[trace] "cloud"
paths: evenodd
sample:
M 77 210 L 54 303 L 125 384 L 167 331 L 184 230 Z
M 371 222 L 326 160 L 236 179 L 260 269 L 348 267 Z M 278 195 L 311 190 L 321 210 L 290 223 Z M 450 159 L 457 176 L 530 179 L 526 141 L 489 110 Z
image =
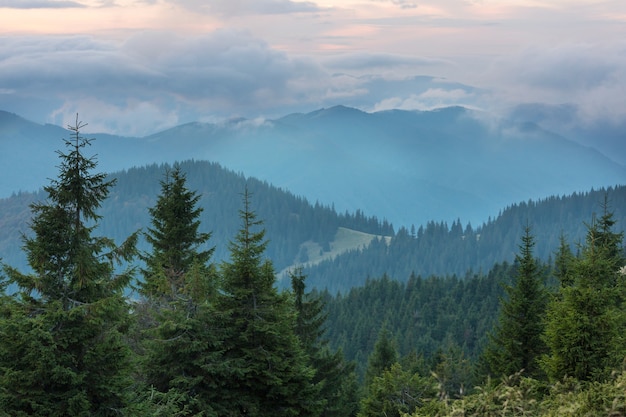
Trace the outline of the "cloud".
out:
M 53 0 L 0 0 L 0 8 L 27 9 L 47 9 L 70 8 L 82 8 L 87 6 L 78 2 L 73 1 Z
M 444 107 L 455 106 L 473 107 L 473 103 L 476 99 L 475 94 L 466 90 L 457 88 L 448 90 L 443 88 L 430 88 L 420 94 L 410 94 L 407 96 L 388 97 L 377 103 L 373 107 L 372 111 L 379 111 L 395 109 L 408 110 L 430 110 Z
M 626 120 L 626 43 L 615 42 L 599 44 L 563 44 L 552 46 L 535 46 L 495 60 L 485 75 L 484 84 L 489 83 L 494 94 L 491 98 L 494 105 L 512 107 L 522 103 L 543 103 L 549 105 L 575 105 L 578 109 L 578 122 L 592 122 L 597 119 Z
M 160 108 L 159 121 L 190 121 L 208 114 L 225 117 L 237 115 L 256 116 L 266 114 L 277 114 L 285 108 L 298 103 L 303 104 L 320 99 L 320 85 L 328 85 L 330 78 L 316 63 L 308 59 L 292 58 L 245 32 L 230 30 L 219 30 L 209 34 L 185 38 L 157 32 L 146 32 L 133 36 L 121 44 L 99 41 L 87 36 L 64 37 L 8 37 L 0 40 L 0 94 L 0 108 L 11 108 L 11 102 L 41 97 L 55 100 L 56 114 L 75 112 L 77 103 L 105 108 L 103 115 L 126 111 L 137 112 L 139 118 L 157 114 L 155 108 Z M 106 125 L 108 131 L 121 132 L 130 125 L 118 120 Z M 141 134 L 138 128 L 132 128 L 132 134 Z M 172 112 L 178 112 L 179 118 L 171 117 Z M 139 122 L 137 126 L 147 126 L 148 123 Z M 161 126 L 156 123 L 150 132 Z
M 83 131 L 87 133 L 116 132 L 125 136 L 142 136 L 149 132 L 153 132 L 167 129 L 179 123 L 178 112 L 174 109 L 168 108 L 157 102 L 129 99 L 125 102 L 120 104 L 103 101 L 93 97 L 67 101 L 53 111 L 47 121 L 64 127 L 68 120 L 73 120 L 76 114 L 80 115 L 81 120 L 88 121 L 88 125 Z
M 258 15 L 279 14 L 302 13 L 318 12 L 320 9 L 315 3 L 306 1 L 276 0 L 213 0 L 209 1 L 203 0 L 168 0 L 172 3 L 196 12 L 213 13 L 224 16 Z
M 380 53 L 359 52 L 357 53 L 347 53 L 328 58 L 323 61 L 326 66 L 338 70 L 342 70 L 359 71 L 369 73 L 376 70 L 387 69 L 410 68 L 413 74 L 418 67 L 431 67 L 437 65 L 450 65 L 450 62 L 442 59 L 412 56 L 396 54 Z
M 449 65 L 444 61 L 390 54 L 349 54 L 318 62 L 311 57 L 293 56 L 273 48 L 263 41 L 244 31 L 222 29 L 207 34 L 183 37 L 166 32 L 148 31 L 134 34 L 122 42 L 105 41 L 86 36 L 4 37 L 0 42 L 0 107 L 12 110 L 48 108 L 44 121 L 63 124 L 63 119 L 72 114 L 92 112 L 103 120 L 91 124 L 112 133 L 127 135 L 144 135 L 181 123 L 197 120 L 216 120 L 242 116 L 247 118 L 278 117 L 288 113 L 342 104 L 366 110 L 385 108 L 394 103 L 403 108 L 429 108 L 447 104 L 468 104 L 474 96 L 474 90 L 470 87 L 430 77 L 399 76 L 397 69 L 403 68 L 412 73 L 423 66 L 429 68 L 438 63 Z M 381 75 L 350 75 L 358 71 L 386 73 Z
M 397 6 L 404 9 L 410 9 L 418 7 L 418 5 L 416 2 L 403 0 L 392 0 L 392 3 Z
M 403 9 L 411 9 L 416 8 L 418 7 L 418 3 L 414 1 L 410 0 L 373 0 L 371 1 L 377 2 L 390 3 Z

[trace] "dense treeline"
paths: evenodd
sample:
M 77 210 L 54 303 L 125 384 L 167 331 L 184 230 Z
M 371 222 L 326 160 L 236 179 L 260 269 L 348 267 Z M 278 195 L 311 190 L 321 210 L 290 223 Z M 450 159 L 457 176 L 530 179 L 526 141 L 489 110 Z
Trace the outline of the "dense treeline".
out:
M 117 181 L 94 171 L 97 163 L 83 154 L 92 141 L 81 136 L 78 118 L 60 158 L 59 175 L 44 190 L 47 199 L 32 203 L 31 234 L 24 236 L 23 247 L 31 270 L 27 273 L 4 263 L 0 290 L 0 416 L 243 416 L 307 416 L 624 415 L 626 408 L 623 365 L 626 354 L 626 256 L 608 193 L 601 205 L 601 215 L 590 217 L 583 242 L 573 249 L 562 234 L 550 262 L 541 261 L 534 252 L 538 241 L 529 222 L 524 227 L 511 263 L 498 263 L 486 273 L 472 272 L 444 277 L 412 275 L 403 283 L 384 275 L 346 293 L 306 292 L 306 277 L 301 268 L 291 272 L 291 290 L 277 290 L 274 266 L 266 254 L 268 243 L 262 221 L 258 219 L 251 190 L 244 183 L 238 212 L 239 228 L 227 248 L 228 258 L 216 263 L 212 234 L 202 223 L 201 193 L 190 189 L 182 165 L 167 166 L 157 181 L 161 190 L 148 208 L 149 227 L 131 234 L 120 244 L 101 234 L 101 208 Z M 136 249 L 139 239 L 145 240 L 144 249 Z
M 504 416 L 527 415 L 550 416 L 622 415 L 626 414 L 625 376 L 626 342 L 623 337 L 626 330 L 626 255 L 623 244 L 623 233 L 615 231 L 616 222 L 606 194 L 601 216 L 593 216 L 585 226 L 587 230 L 584 242 L 574 250 L 563 237 L 550 265 L 543 263 L 534 256 L 536 241 L 531 227 L 527 224 L 512 265 L 498 265 L 485 277 L 479 276 L 459 281 L 455 278 L 411 278 L 406 285 L 386 278 L 368 281 L 366 286 L 332 298 L 327 294 L 331 340 L 346 346 L 357 346 L 356 351 L 346 350 L 347 356 L 357 355 L 365 373 L 365 392 L 358 415 L 365 416 L 410 414 L 414 416 Z M 473 350 L 471 335 L 477 323 L 485 323 L 478 348 Z M 428 347 L 429 337 L 443 329 L 445 333 L 433 350 Z M 471 290 L 473 284 L 487 283 L 484 289 L 485 299 Z M 377 330 L 363 335 L 364 323 L 373 323 Z M 426 327 L 421 321 L 425 309 L 431 316 Z M 412 295 L 417 281 L 424 298 Z M 463 297 L 469 291 L 475 298 L 465 303 Z M 435 303 L 428 300 L 440 300 L 442 307 Z M 490 302 L 497 295 L 500 302 Z M 450 285 L 437 286 L 446 280 Z M 449 312 L 453 318 L 446 323 Z M 377 370 L 372 378 L 372 366 Z
M 626 224 L 626 186 L 619 186 L 560 197 L 552 197 L 536 202 L 531 201 L 512 205 L 503 210 L 497 217 L 476 228 L 467 223 L 464 227 L 460 220 L 451 223 L 430 221 L 419 227 L 400 227 L 388 245 L 381 239 L 373 242 L 366 248 L 351 251 L 316 265 L 305 268 L 311 286 L 321 289 L 326 288 L 332 293 L 349 291 L 352 287 L 364 285 L 368 278 L 380 277 L 385 274 L 394 280 L 405 282 L 414 274 L 425 277 L 455 275 L 463 278 L 469 271 L 486 272 L 496 263 L 513 261 L 517 252 L 517 245 L 524 234 L 526 225 L 532 225 L 536 243 L 533 254 L 544 262 L 549 262 L 558 248 L 562 237 L 575 248 L 584 241 L 586 232 L 585 224 L 600 210 L 604 195 L 608 195 L 618 229 L 623 231 Z
M 502 284 L 509 282 L 515 266 L 506 263 L 496 265 L 487 273 L 461 277 L 432 277 L 411 276 L 406 284 L 386 277 L 368 280 L 365 286 L 352 288 L 348 293 L 332 296 L 327 292 L 322 293 L 328 309 L 328 338 L 333 346 L 342 347 L 347 358 L 359 364 L 359 373 L 364 374 L 368 356 L 372 351 L 380 331 L 385 329 L 392 334 L 400 356 L 415 355 L 432 360 L 444 350 L 455 350 L 472 360 L 477 358 L 486 342 L 486 336 L 495 323 L 499 309 L 499 300 L 504 295 Z

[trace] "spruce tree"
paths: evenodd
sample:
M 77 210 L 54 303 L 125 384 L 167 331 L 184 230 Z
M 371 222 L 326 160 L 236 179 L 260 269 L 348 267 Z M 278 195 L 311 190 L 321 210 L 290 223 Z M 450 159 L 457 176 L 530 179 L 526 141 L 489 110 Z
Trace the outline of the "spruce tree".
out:
M 199 232 L 201 208 L 196 207 L 199 197 L 196 193 L 187 189 L 185 176 L 177 164 L 171 172 L 167 171 L 165 180 L 161 182 L 161 192 L 154 207 L 150 208 L 153 228 L 148 229 L 146 237 L 153 250 L 142 255 L 146 265 L 142 271 L 144 280 L 139 286 L 144 298 L 142 308 L 136 311 L 145 315 L 143 322 L 148 324 L 145 333 L 143 373 L 147 387 L 144 392 L 150 400 L 146 406 L 149 411 L 170 415 L 187 414 L 198 415 L 223 414 L 216 388 L 220 384 L 222 366 L 220 358 L 220 332 L 214 303 L 217 289 L 217 274 L 214 266 L 209 263 L 213 249 L 202 249 L 210 237 L 209 233 Z
M 546 349 L 542 336 L 544 330 L 543 325 L 547 302 L 547 294 L 542 279 L 542 272 L 537 260 L 533 257 L 533 249 L 535 242 L 528 225 L 519 247 L 520 253 L 516 255 L 517 271 L 514 284 L 505 286 L 505 290 L 508 298 L 501 302 L 501 311 L 498 323 L 495 330 L 491 335 L 482 360 L 485 362 L 487 373 L 495 377 L 508 376 L 523 370 L 526 375 L 537 378 L 543 375 L 539 362 L 541 355 L 545 353 Z
M 161 192 L 157 199 L 155 206 L 149 209 L 152 226 L 145 235 L 147 241 L 151 247 L 151 251 L 143 254 L 142 259 L 146 265 L 142 270 L 143 280 L 140 284 L 140 293 L 151 299 L 165 298 L 169 300 L 175 299 L 178 295 L 189 283 L 185 282 L 186 273 L 195 267 L 209 268 L 208 263 L 215 248 L 203 248 L 212 234 L 199 231 L 200 223 L 199 217 L 204 209 L 197 206 L 200 196 L 186 187 L 186 176 L 182 173 L 180 165 L 176 164 L 172 171 L 166 170 L 165 179 L 161 181 Z M 211 273 L 205 270 L 207 276 Z
M 322 415 L 326 417 L 347 417 L 355 415 L 358 409 L 358 387 L 355 370 L 355 364 L 345 362 L 342 350 L 333 351 L 324 337 L 327 314 L 325 310 L 325 304 L 320 296 L 305 292 L 306 286 L 302 268 L 298 268 L 290 273 L 296 311 L 296 324 L 295 331 L 315 371 L 315 375 L 312 381 L 319 389 L 319 397 L 324 404 Z
M 400 364 L 396 362 L 389 368 L 384 370 L 381 375 L 375 377 L 370 385 L 368 394 L 361 400 L 361 408 L 357 417 L 400 417 L 407 416 L 421 406 L 436 397 L 435 385 L 431 379 L 423 377 L 418 374 L 405 371 Z
M 619 272 L 624 265 L 622 242 L 623 235 L 612 231 L 615 222 L 605 200 L 603 216 L 598 220 L 594 218 L 588 228 L 586 240 L 580 256 L 574 259 L 568 269 L 570 285 L 560 287 L 560 292 L 549 305 L 545 339 L 550 351 L 543 360 L 543 367 L 552 379 L 560 379 L 567 375 L 584 381 L 597 381 L 605 378 L 622 363 L 626 349 L 623 337 L 626 327 L 626 323 L 623 310 L 625 291 L 625 277 Z
M 569 245 L 566 240 L 565 236 L 561 234 L 559 242 L 559 249 L 557 250 L 554 265 L 554 275 L 562 287 L 570 286 L 572 283 L 570 269 L 571 265 L 573 264 L 574 256 Z
M 224 316 L 224 326 L 226 333 L 223 346 L 225 362 L 231 372 L 224 388 L 223 399 L 232 406 L 229 415 L 292 416 L 318 416 L 321 409 L 317 388 L 313 383 L 314 370 L 308 365 L 306 355 L 295 333 L 296 313 L 288 293 L 278 293 L 274 285 L 275 275 L 272 263 L 262 258 L 267 243 L 264 239 L 265 230 L 254 231 L 262 223 L 256 220 L 256 214 L 250 209 L 250 195 L 246 187 L 243 197 L 244 208 L 240 211 L 242 226 L 234 241 L 230 244 L 230 261 L 224 263 L 221 269 L 223 277 L 223 289 L 219 297 L 219 308 Z
M 389 370 L 391 366 L 398 362 L 398 353 L 389 331 L 385 326 L 379 333 L 373 352 L 369 355 L 365 378 L 365 386 L 368 390 L 375 377 L 380 377 L 384 371 Z
M 8 281 L 17 287 L 17 291 L 4 303 L 0 326 L 0 409 L 12 416 L 119 416 L 126 407 L 126 394 L 131 384 L 129 364 L 130 353 L 122 338 L 128 324 L 128 308 L 124 293 L 132 277 L 132 268 L 116 274 L 118 264 L 130 261 L 135 253 L 136 233 L 119 247 L 110 238 L 92 236 L 100 218 L 96 212 L 114 184 L 104 173 L 92 173 L 97 164 L 94 157 L 88 158 L 83 154 L 92 141 L 81 136 L 80 131 L 85 126 L 77 117 L 75 125 L 68 127 L 72 136 L 64 142 L 68 149 L 67 153 L 59 152 L 61 161 L 58 178 L 44 188 L 48 196 L 46 201 L 33 204 L 32 235 L 24 238 L 24 247 L 32 273 L 24 273 L 4 265 Z

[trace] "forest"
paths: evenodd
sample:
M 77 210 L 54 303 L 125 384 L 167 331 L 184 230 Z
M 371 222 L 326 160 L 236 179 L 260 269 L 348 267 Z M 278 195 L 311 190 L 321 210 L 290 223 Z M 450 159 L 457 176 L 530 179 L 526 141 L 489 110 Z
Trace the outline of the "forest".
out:
M 106 235 L 101 223 L 128 217 L 101 209 L 107 199 L 115 198 L 116 179 L 97 171 L 97 161 L 87 153 L 91 140 L 83 137 L 78 119 L 60 155 L 59 174 L 43 189 L 44 199 L 29 202 L 32 213 L 22 246 L 29 270 L 2 263 L 0 310 L 0 416 L 298 416 L 616 416 L 626 414 L 626 375 L 624 368 L 626 349 L 626 257 L 611 194 L 605 191 L 598 214 L 583 222 L 584 236 L 574 247 L 563 231 L 556 234 L 557 248 L 547 260 L 536 255 L 540 232 L 529 222 L 524 224 L 511 260 L 493 261 L 491 267 L 444 275 L 412 273 L 400 280 L 388 275 L 367 274 L 364 283 L 338 292 L 310 286 L 306 268 L 292 268 L 288 286 L 277 286 L 275 265 L 267 256 L 266 224 L 253 208 L 255 198 L 263 198 L 243 181 L 236 214 L 238 228 L 225 249 L 212 245 L 213 233 L 202 222 L 201 194 L 187 184 L 187 173 L 180 163 L 166 169 L 154 180 L 159 188 L 158 197 L 149 203 L 149 226 L 119 240 Z M 457 242 L 483 242 L 457 221 L 451 228 L 434 223 L 418 231 L 399 229 L 398 244 L 424 244 L 423 236 L 433 229 L 458 236 Z M 372 219 L 372 231 L 384 235 L 392 226 Z M 345 216 L 343 221 L 363 221 L 364 216 Z M 383 250 L 384 240 L 374 240 L 371 247 Z M 222 260 L 215 257 L 218 250 L 226 252 Z

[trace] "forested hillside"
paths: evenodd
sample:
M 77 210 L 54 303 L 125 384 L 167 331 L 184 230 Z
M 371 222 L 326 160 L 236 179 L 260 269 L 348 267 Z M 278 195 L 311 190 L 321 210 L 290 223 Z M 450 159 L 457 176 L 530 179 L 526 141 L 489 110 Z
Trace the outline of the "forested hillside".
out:
M 585 226 L 600 209 L 605 193 L 614 209 L 619 231 L 626 225 L 626 186 L 620 186 L 514 204 L 503 209 L 498 216 L 481 225 L 474 226 L 459 219 L 451 224 L 432 221 L 395 231 L 392 225 L 375 217 L 366 217 L 359 211 L 352 213 L 338 213 L 331 207 L 310 203 L 305 199 L 261 181 L 228 170 L 215 163 L 203 161 L 184 161 L 180 167 L 186 172 L 190 188 L 197 190 L 200 196 L 199 204 L 204 208 L 201 219 L 203 228 L 214 233 L 208 245 L 216 247 L 215 258 L 221 260 L 227 256 L 227 243 L 237 229 L 237 216 L 240 193 L 247 185 L 254 197 L 254 207 L 265 222 L 269 241 L 267 253 L 278 271 L 300 265 L 304 266 L 309 287 L 329 290 L 331 294 L 364 284 L 368 278 L 376 278 L 386 274 L 394 280 L 406 282 L 412 274 L 427 277 L 431 275 L 464 277 L 468 271 L 487 273 L 495 263 L 512 262 L 520 238 L 526 225 L 531 226 L 537 235 L 536 256 L 547 262 L 558 248 L 561 235 L 574 246 L 584 239 Z M 172 165 L 155 164 L 112 174 L 118 183 L 100 209 L 103 219 L 98 229 L 118 240 L 137 230 L 147 227 L 149 216 L 147 208 L 155 201 L 161 177 Z M 45 198 L 43 194 L 19 193 L 7 199 L 0 199 L 0 255 L 7 263 L 17 266 L 25 266 L 25 257 L 21 250 L 20 233 L 28 232 L 29 203 Z M 314 247 L 330 256 L 331 242 L 336 238 L 339 227 L 380 236 L 393 236 L 393 239 L 376 239 L 367 247 L 358 246 L 342 254 L 307 266 L 307 262 L 311 257 L 306 248 Z M 280 286 L 289 286 L 288 280 L 281 280 Z M 145 243 L 140 239 L 139 246 L 144 249 Z
M 226 169 L 217 164 L 204 161 L 184 161 L 179 166 L 187 175 L 189 187 L 197 191 L 200 197 L 198 203 L 204 210 L 201 215 L 202 229 L 212 232 L 212 238 L 206 245 L 216 247 L 215 259 L 222 260 L 228 255 L 227 245 L 237 230 L 241 194 L 247 186 L 252 195 L 254 208 L 265 221 L 269 241 L 267 253 L 278 270 L 302 261 L 301 245 L 307 242 L 315 242 L 322 248 L 328 248 L 339 227 L 379 235 L 394 235 L 391 225 L 374 217 L 366 217 L 360 212 L 338 214 L 330 207 L 310 203 L 305 199 L 253 178 L 249 178 Z M 98 212 L 104 217 L 98 226 L 98 231 L 118 240 L 137 230 L 144 230 L 149 224 L 148 208 L 155 202 L 163 175 L 173 167 L 167 164 L 154 164 L 146 167 L 134 168 L 113 174 L 109 177 L 117 180 L 116 188 L 112 189 L 110 198 L 104 201 Z M 25 265 L 25 257 L 21 250 L 20 233 L 28 233 L 28 220 L 31 214 L 28 204 L 45 199 L 45 193 L 18 193 L 7 199 L 0 199 L 0 256 L 5 262 L 20 267 Z M 146 248 L 143 239 L 139 243 L 140 248 Z
M 497 319 L 500 299 L 503 295 L 503 284 L 510 283 L 515 268 L 511 263 L 497 264 L 489 271 L 483 274 L 470 274 L 460 277 L 429 276 L 425 277 L 413 275 L 405 282 L 393 280 L 386 276 L 369 279 L 364 286 L 355 287 L 346 293 L 332 296 L 327 292 L 322 293 L 328 308 L 327 334 L 333 346 L 342 347 L 347 358 L 356 362 L 362 375 L 381 330 L 386 329 L 390 334 L 400 355 L 420 360 L 429 366 L 446 355 L 456 355 L 455 361 L 474 361 L 483 349 L 489 332 Z M 470 382 L 471 374 L 463 375 L 466 383 Z
M 432 275 L 465 277 L 469 273 L 487 273 L 496 263 L 513 262 L 517 246 L 526 226 L 530 226 L 537 238 L 535 256 L 548 263 L 558 248 L 562 237 L 576 249 L 584 240 L 587 225 L 602 209 L 602 203 L 606 196 L 614 212 L 617 230 L 626 230 L 626 186 L 619 186 L 564 196 L 555 196 L 539 201 L 531 201 L 514 204 L 506 208 L 496 217 L 477 227 L 457 221 L 451 224 L 431 221 L 423 225 L 399 229 L 389 244 L 382 240 L 374 241 L 366 248 L 351 251 L 306 269 L 310 285 L 317 288 L 326 288 L 333 294 L 338 291 L 347 292 L 351 287 L 364 285 L 368 278 L 377 278 L 385 274 L 395 281 L 406 282 L 413 275 L 427 277 Z

